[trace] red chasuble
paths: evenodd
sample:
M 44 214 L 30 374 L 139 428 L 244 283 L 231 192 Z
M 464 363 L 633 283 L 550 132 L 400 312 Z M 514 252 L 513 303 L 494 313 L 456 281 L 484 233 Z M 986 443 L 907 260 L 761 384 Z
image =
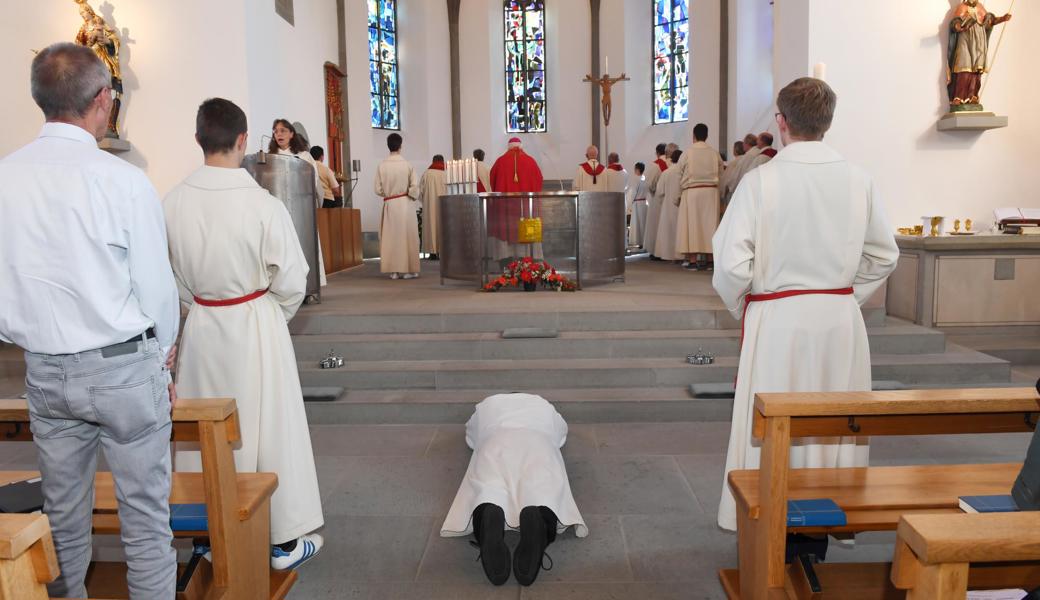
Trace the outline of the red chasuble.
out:
M 543 185 L 543 176 L 537 162 L 520 148 L 511 148 L 497 160 L 490 170 L 490 182 L 493 192 L 541 192 Z M 488 224 L 488 235 L 513 243 L 518 241 L 519 219 L 529 213 L 529 206 L 533 206 L 533 216 L 540 216 L 540 204 L 539 200 L 530 201 L 518 198 L 501 198 L 492 200 L 489 207 Z

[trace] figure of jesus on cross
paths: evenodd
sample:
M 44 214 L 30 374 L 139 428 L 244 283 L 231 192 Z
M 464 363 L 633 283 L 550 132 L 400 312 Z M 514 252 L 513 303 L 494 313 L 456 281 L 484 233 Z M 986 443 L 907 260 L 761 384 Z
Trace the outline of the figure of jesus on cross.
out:
M 597 79 L 590 74 L 584 78 L 584 82 L 594 83 L 599 85 L 601 89 L 601 106 L 605 125 L 609 126 L 612 108 L 611 89 L 614 84 L 620 81 L 629 81 L 630 79 L 624 72 L 618 77 L 610 77 L 608 73 Z

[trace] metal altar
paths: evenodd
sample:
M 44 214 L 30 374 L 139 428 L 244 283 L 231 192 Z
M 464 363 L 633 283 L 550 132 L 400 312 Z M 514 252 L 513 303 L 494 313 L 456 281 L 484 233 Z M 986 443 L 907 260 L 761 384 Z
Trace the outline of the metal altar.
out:
M 284 203 L 292 219 L 309 267 L 306 290 L 306 295 L 314 301 L 320 301 L 317 220 L 318 192 L 315 188 L 314 168 L 307 162 L 294 156 L 261 152 L 245 157 L 242 167 L 265 189 Z
M 499 274 L 510 259 L 530 256 L 548 261 L 558 272 L 575 280 L 580 286 L 594 282 L 624 281 L 625 272 L 625 198 L 620 192 L 542 192 L 538 193 L 492 193 L 447 195 L 440 198 L 439 226 L 441 239 L 440 258 L 441 280 L 454 279 L 484 284 Z M 529 244 L 515 242 L 520 218 L 540 217 L 542 221 L 542 242 Z

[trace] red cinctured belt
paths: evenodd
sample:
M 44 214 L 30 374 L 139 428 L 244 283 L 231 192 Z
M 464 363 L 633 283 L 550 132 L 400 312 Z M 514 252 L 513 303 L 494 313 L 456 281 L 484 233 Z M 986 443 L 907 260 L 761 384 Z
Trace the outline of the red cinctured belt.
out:
M 403 194 L 399 194 L 394 196 L 388 197 L 383 198 L 383 201 L 386 202 L 396 199 L 405 197 L 409 197 L 408 196 L 407 192 Z
M 269 289 L 258 290 L 247 295 L 237 298 L 213 300 L 214 299 L 205 299 L 194 295 L 194 300 L 197 304 L 208 307 L 225 307 L 243 304 L 259 298 L 268 293 Z

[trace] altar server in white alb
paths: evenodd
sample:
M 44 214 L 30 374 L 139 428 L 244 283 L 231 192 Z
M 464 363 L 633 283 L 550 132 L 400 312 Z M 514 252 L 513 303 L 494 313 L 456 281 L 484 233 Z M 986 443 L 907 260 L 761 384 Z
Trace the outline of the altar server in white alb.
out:
M 242 442 L 234 453 L 238 472 L 272 472 L 278 475 L 278 485 L 271 500 L 272 568 L 292 569 L 316 554 L 323 544 L 321 536 L 311 533 L 323 526 L 323 513 L 295 354 L 287 326 L 304 299 L 308 267 L 288 212 L 282 203 L 257 184 L 241 166 L 247 147 L 247 124 L 244 112 L 230 101 L 216 98 L 205 101 L 198 110 L 196 138 L 205 155 L 205 164 L 169 193 L 164 202 L 171 261 L 183 304 L 190 306 L 180 347 L 177 387 L 183 397 L 228 397 L 236 399 Z M 200 471 L 202 465 L 196 444 L 178 444 L 174 468 L 179 471 Z
M 593 145 L 587 148 L 586 155 L 586 161 L 580 164 L 577 170 L 574 181 L 574 189 L 577 191 L 610 191 L 610 176 L 607 172 L 606 166 L 601 163 L 598 159 L 598 148 Z
M 473 158 L 477 161 L 477 173 L 478 179 L 477 184 L 479 193 L 491 192 L 490 175 L 490 170 L 484 161 L 485 159 L 485 151 L 481 149 L 475 149 L 472 154 Z
M 643 162 L 637 162 L 634 167 L 633 175 L 634 181 L 629 187 L 630 209 L 631 217 L 629 231 L 629 239 L 628 246 L 633 247 L 640 247 L 646 227 L 647 209 L 647 191 L 644 173 L 646 168 Z
M 720 175 L 723 169 L 723 162 L 718 152 L 706 142 L 709 132 L 707 124 L 700 123 L 694 127 L 693 136 L 694 142 L 684 154 L 679 168 L 681 181 L 681 197 L 679 206 L 676 241 L 677 253 L 685 255 L 689 267 L 693 269 L 709 268 L 704 255 L 712 253 L 711 241 L 719 222 L 720 206 L 718 188 Z
M 743 336 L 726 467 L 726 471 L 759 468 L 760 444 L 752 439 L 753 397 L 762 392 L 867 391 L 871 389 L 870 351 L 860 306 L 879 290 L 896 265 L 899 253 L 878 192 L 868 175 L 821 141 L 833 118 L 837 96 L 821 79 L 801 78 L 786 86 L 777 97 L 778 123 L 784 148 L 774 159 L 752 171 L 741 182 L 713 240 L 715 259 L 714 287 L 734 317 L 743 318 Z M 797 468 L 837 468 L 865 466 L 869 455 L 866 438 L 807 438 L 791 444 L 791 466 Z M 725 482 L 718 518 L 719 526 L 732 531 L 737 526 L 733 495 Z
M 392 133 L 387 138 L 387 144 L 390 154 L 378 167 L 374 184 L 375 194 L 383 199 L 380 232 L 381 272 L 389 274 L 391 279 L 413 279 L 419 276 L 420 267 L 418 223 L 415 204 L 420 196 L 417 177 L 413 168 L 401 154 L 403 139 L 400 134 Z
M 679 167 L 683 152 L 677 149 L 670 154 L 669 161 L 669 168 L 658 178 L 657 191 L 661 198 L 661 206 L 658 221 L 658 231 L 655 243 L 655 256 L 666 261 L 677 261 L 683 257 L 677 250 L 676 236 L 678 227 L 679 205 L 682 193 L 682 174 Z
M 441 244 L 439 221 L 439 215 L 440 197 L 447 194 L 447 189 L 444 157 L 439 154 L 433 157 L 431 164 L 422 177 L 419 184 L 420 198 L 423 209 L 423 228 L 422 247 L 431 260 L 437 260 Z
M 664 151 L 648 168 L 648 188 L 650 195 L 648 202 L 647 227 L 644 239 L 644 249 L 649 253 L 652 260 L 662 260 L 656 253 L 658 236 L 662 212 L 664 191 L 660 183 L 661 177 L 672 165 L 670 158 L 679 148 L 675 143 L 669 143 L 664 146 Z
M 567 439 L 568 425 L 551 404 L 542 397 L 530 394 L 514 393 L 494 395 L 480 402 L 466 425 L 466 443 L 474 451 L 466 473 L 441 530 L 442 537 L 461 537 L 474 534 L 480 549 L 480 556 L 486 576 L 497 586 L 507 582 L 511 566 L 518 582 L 529 586 L 538 575 L 546 548 L 561 533 L 573 525 L 577 537 L 587 537 L 588 529 L 573 499 L 561 450 Z M 512 558 L 503 538 L 505 528 L 520 531 L 521 539 Z

